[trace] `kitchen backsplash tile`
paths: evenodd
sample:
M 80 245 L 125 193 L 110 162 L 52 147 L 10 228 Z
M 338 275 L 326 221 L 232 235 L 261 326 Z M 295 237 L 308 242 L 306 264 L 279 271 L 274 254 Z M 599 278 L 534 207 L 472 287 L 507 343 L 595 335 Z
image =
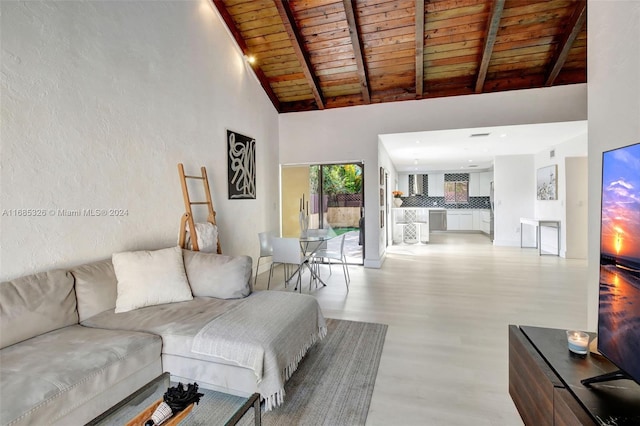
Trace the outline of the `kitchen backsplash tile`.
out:
M 428 208 L 438 207 L 450 209 L 489 209 L 490 207 L 489 200 L 490 202 L 490 197 L 486 196 L 474 197 L 469 197 L 469 204 L 444 204 L 444 197 L 413 196 L 408 197 L 401 197 L 403 201 L 402 207 L 430 207 Z

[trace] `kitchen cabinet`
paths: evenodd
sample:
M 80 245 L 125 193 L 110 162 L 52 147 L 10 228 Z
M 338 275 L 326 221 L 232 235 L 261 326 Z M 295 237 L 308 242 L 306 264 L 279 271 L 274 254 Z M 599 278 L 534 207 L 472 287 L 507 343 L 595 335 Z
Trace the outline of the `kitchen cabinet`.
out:
M 409 194 L 409 187 L 408 183 L 409 175 L 405 173 L 399 173 L 398 176 L 398 190 L 403 192 L 404 196 L 408 196 Z
M 469 173 L 469 197 L 486 196 L 490 196 L 490 183 L 493 179 L 493 172 L 481 172 L 477 173 Z
M 428 173 L 428 197 L 444 197 L 444 173 Z
M 479 209 L 459 209 L 457 210 L 451 209 L 446 212 L 447 222 L 447 230 L 462 231 L 481 231 L 489 234 L 490 222 L 490 215 L 489 210 Z
M 478 178 L 479 182 L 479 196 L 490 196 L 490 184 L 493 180 L 493 172 L 483 172 L 479 174 Z
M 460 230 L 473 230 L 473 214 L 472 210 L 467 212 L 461 213 L 459 215 L 459 222 Z
M 447 230 L 473 230 L 473 210 L 462 210 L 458 211 L 452 210 L 447 210 Z
M 480 226 L 480 230 L 484 233 L 488 235 L 490 234 L 490 228 L 491 214 L 489 210 L 480 210 L 481 221 Z
M 468 194 L 471 197 L 481 196 L 480 189 L 480 173 L 469 173 Z

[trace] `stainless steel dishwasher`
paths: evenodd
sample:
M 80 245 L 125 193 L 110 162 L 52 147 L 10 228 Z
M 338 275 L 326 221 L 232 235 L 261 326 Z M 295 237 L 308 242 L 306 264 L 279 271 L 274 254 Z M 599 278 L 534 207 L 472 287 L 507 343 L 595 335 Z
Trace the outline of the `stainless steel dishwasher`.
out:
M 430 209 L 429 212 L 429 231 L 447 231 L 446 209 Z

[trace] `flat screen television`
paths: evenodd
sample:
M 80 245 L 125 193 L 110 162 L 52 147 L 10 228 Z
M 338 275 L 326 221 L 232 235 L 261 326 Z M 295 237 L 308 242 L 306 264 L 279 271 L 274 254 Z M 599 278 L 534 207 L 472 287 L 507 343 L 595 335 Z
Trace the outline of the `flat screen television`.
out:
M 621 378 L 628 378 L 640 383 L 640 143 L 604 152 L 602 166 L 602 188 L 599 299 L 598 318 L 598 351 L 615 365 L 620 371 L 585 380 L 588 384 Z

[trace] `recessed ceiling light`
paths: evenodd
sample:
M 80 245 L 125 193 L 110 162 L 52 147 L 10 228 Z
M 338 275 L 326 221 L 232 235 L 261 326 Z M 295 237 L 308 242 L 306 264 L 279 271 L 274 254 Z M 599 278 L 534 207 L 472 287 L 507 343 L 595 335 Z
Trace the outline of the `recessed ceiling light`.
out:
M 416 144 L 420 144 L 421 143 L 418 139 L 416 142 Z
M 507 136 L 507 134 L 501 134 L 500 137 L 503 138 Z
M 469 163 L 473 162 L 473 160 L 468 160 Z
M 254 55 L 246 55 L 245 57 L 248 63 L 249 62 L 251 64 L 255 63 L 256 59 Z

